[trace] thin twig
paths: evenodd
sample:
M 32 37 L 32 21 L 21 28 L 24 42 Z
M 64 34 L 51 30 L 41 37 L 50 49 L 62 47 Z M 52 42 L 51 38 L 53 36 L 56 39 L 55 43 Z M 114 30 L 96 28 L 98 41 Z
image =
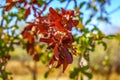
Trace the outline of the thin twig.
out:
M 74 0 L 75 7 L 77 7 L 77 2 L 78 1 Z
M 0 6 L 0 8 L 5 8 L 7 5 L 3 6 Z
M 118 6 L 118 7 L 108 13 L 108 15 L 110 15 L 119 10 L 120 8 L 120 6 Z
M 46 5 L 49 5 L 53 0 L 49 0 L 49 3 L 48 1 Z
M 1 24 L 0 26 L 3 26 L 4 19 L 3 18 L 2 16 Z M 2 15 L 3 17 L 4 12 L 4 11 L 2 11 Z
M 70 3 L 71 0 L 68 0 L 67 5 L 66 3 L 65 10 L 67 8 Z

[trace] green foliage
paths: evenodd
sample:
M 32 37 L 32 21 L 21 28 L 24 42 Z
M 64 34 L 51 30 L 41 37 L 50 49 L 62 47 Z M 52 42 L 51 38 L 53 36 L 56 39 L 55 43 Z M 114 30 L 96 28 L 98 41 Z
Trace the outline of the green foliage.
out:
M 47 3 L 43 0 L 37 0 L 39 5 L 41 5 L 42 6 L 43 5 Z
M 84 1 L 80 3 L 79 7 L 80 9 L 87 3 L 85 1 Z
M 76 68 L 76 67 L 71 71 L 69 76 L 71 79 L 75 79 L 77 77 L 81 74 L 83 74 L 89 78 L 90 80 L 92 78 L 92 74 L 87 71 L 89 68 L 89 66 L 84 66 L 81 68 Z M 81 77 L 82 79 L 82 76 Z
M 79 74 L 79 68 L 75 68 L 75 66 L 72 72 L 71 70 L 69 77 L 73 79 Z

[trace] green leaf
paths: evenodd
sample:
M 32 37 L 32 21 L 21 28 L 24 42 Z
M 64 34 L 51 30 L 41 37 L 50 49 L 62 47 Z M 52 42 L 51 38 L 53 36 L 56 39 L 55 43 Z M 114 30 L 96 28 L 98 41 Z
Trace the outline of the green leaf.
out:
M 65 2 L 67 0 L 60 0 L 61 3 Z
M 89 56 L 85 56 L 85 60 L 89 61 L 90 60 Z
M 80 69 L 83 70 L 84 70 L 84 71 L 89 69 L 89 66 L 84 66 Z
M 91 2 L 87 3 L 87 5 L 86 9 L 90 9 L 91 7 L 91 3 L 89 3 Z
M 85 4 L 87 2 L 83 1 L 82 4 L 81 2 L 79 8 L 82 8 Z
M 83 72 L 84 76 L 85 74 L 90 80 L 92 78 L 92 74 L 87 72 Z
M 37 0 L 39 5 L 42 5 L 46 3 L 45 1 L 41 0 Z
M 88 61 L 90 60 L 89 55 L 89 54 L 86 49 L 86 52 L 84 54 L 84 58 L 87 62 Z
M 90 24 L 91 19 L 88 19 L 85 24 L 86 26 L 89 22 Z
M 97 6 L 93 6 L 93 10 L 96 11 L 97 11 Z
M 70 77 L 72 79 L 73 79 L 77 76 L 79 72 L 79 68 L 74 68 L 74 70 L 70 72 L 69 78 Z
M 5 79 L 9 76 L 7 75 L 11 75 L 13 73 L 9 72 L 4 72 L 3 75 Z
M 90 49 L 91 52 L 92 50 L 92 53 L 95 49 L 95 47 L 93 45 Z
M 49 71 L 47 71 L 44 75 L 45 78 L 47 78 L 49 74 Z
M 107 48 L 107 44 L 104 42 L 102 43 L 104 47 L 104 50 L 108 49 Z
M 108 49 L 107 48 L 107 44 L 103 41 L 99 41 L 101 42 L 98 42 L 98 44 L 102 44 L 104 46 L 104 50 Z
M 116 37 L 118 36 L 113 35 L 109 35 L 105 37 L 108 39 L 111 39 Z

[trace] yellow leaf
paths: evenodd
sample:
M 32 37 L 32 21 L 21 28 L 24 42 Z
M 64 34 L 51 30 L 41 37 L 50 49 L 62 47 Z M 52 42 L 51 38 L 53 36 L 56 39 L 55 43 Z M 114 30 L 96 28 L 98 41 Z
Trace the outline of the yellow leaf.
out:
M 35 48 L 36 52 L 39 53 L 40 53 L 41 49 L 39 45 L 36 45 Z
M 8 43 L 9 41 L 9 36 L 6 32 L 4 35 L 4 42 Z
M 26 39 L 23 39 L 24 44 L 25 43 L 29 42 L 28 41 L 27 37 Z
M 80 10 L 79 12 L 80 8 L 76 7 L 75 7 L 76 15 L 80 15 Z
M 76 52 L 76 53 L 80 55 L 82 53 L 81 50 L 77 49 Z
M 79 12 L 80 9 L 77 7 L 75 9 L 76 12 Z
M 77 25 L 77 29 L 78 28 L 82 30 L 84 29 L 84 28 L 83 24 L 80 23 Z
M 2 30 L 4 29 L 0 28 L 0 37 L 2 34 Z

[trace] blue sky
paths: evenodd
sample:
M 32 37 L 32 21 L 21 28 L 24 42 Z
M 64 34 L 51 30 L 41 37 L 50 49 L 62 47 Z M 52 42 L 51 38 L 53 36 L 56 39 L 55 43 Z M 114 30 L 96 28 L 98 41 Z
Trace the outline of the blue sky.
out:
M 115 12 L 110 15 L 111 19 L 111 20 L 113 23 L 115 25 L 120 27 L 120 8 L 119 10 Z M 111 0 L 111 5 L 110 7 L 109 5 L 107 10 L 110 12 L 119 6 L 120 6 L 120 0 Z

